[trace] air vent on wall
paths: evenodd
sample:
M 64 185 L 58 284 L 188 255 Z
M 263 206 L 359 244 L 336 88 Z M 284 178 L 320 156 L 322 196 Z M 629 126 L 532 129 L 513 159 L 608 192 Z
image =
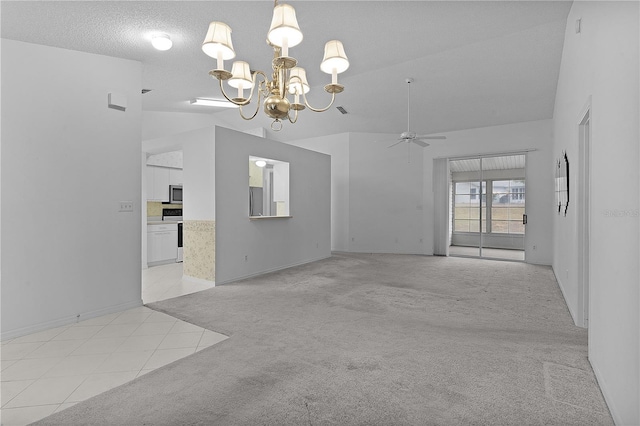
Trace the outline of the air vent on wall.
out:
M 153 90 L 151 89 L 142 89 L 141 93 L 144 95 L 145 94 Z
M 343 107 L 342 106 L 338 106 L 335 108 L 339 110 L 337 111 L 339 111 L 343 114 L 348 114 L 347 110 Z

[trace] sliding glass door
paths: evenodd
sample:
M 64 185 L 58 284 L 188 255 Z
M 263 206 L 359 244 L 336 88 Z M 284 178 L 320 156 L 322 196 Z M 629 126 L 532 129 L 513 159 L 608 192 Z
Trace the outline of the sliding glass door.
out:
M 452 225 L 449 251 L 451 255 L 482 257 L 513 260 L 524 260 L 525 210 L 526 189 L 525 178 L 526 157 L 523 153 L 519 155 L 483 157 L 450 160 L 451 196 L 451 221 Z

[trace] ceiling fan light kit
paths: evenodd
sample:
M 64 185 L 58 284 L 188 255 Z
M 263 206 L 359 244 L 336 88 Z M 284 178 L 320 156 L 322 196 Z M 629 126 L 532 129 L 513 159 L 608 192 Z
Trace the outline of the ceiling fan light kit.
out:
M 234 62 L 230 73 L 224 67 L 224 61 L 232 59 L 236 57 L 231 38 L 231 29 L 227 24 L 217 21 L 211 22 L 202 46 L 203 52 L 216 60 L 216 69 L 209 71 L 210 75 L 218 80 L 222 95 L 230 102 L 240 107 L 240 114 L 243 119 L 250 120 L 256 117 L 264 96 L 263 108 L 266 115 L 274 119 L 271 125 L 272 130 L 279 131 L 282 127 L 282 120 L 288 119 L 292 123 L 297 122 L 298 112 L 307 108 L 315 112 L 324 112 L 332 106 L 336 95 L 344 90 L 344 86 L 338 83 L 337 75 L 347 70 L 349 63 L 342 43 L 338 40 L 332 40 L 325 43 L 324 55 L 320 68 L 324 72 L 332 75 L 332 81 L 323 88 L 331 95 L 330 105 L 323 108 L 314 108 L 308 102 L 306 96 L 310 89 L 304 68 L 298 67 L 296 59 L 289 56 L 289 48 L 296 46 L 302 42 L 303 36 L 298 24 L 294 8 L 287 4 L 280 4 L 275 0 L 271 25 L 267 35 L 267 44 L 274 49 L 271 80 L 264 71 L 251 71 L 249 64 L 243 61 Z M 256 108 L 252 115 L 245 116 L 242 107 L 247 106 L 254 97 L 257 93 Z M 227 94 L 223 84 L 225 80 L 230 87 L 237 89 L 237 96 L 233 97 Z M 246 98 L 243 90 L 250 90 Z

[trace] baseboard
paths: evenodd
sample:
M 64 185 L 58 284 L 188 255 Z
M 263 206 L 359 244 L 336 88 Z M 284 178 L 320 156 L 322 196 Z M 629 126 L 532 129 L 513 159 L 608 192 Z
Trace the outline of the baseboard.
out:
M 227 280 L 221 281 L 216 281 L 216 285 L 220 285 L 238 281 L 278 271 L 294 267 L 303 265 L 330 258 L 331 255 L 317 258 L 283 266 L 270 269 L 255 273 L 233 278 Z
M 609 395 L 610 395 L 606 382 L 598 368 L 591 362 L 591 359 L 588 360 L 591 366 L 602 394 L 607 405 L 610 413 L 616 425 L 622 425 L 624 424 L 622 420 L 617 413 L 615 405 Z
M 578 323 L 577 318 L 577 316 L 572 309 L 569 303 L 568 304 L 568 299 L 565 293 L 564 287 L 555 270 L 552 265 L 552 267 L 551 268 L 559 288 L 561 292 L 567 308 L 574 322 L 574 325 L 581 327 Z
M 182 280 L 187 281 L 192 283 L 201 284 L 212 286 L 213 286 L 217 285 L 215 281 L 206 280 L 201 278 L 194 277 L 186 275 L 182 275 Z
M 97 317 L 138 307 L 143 305 L 142 299 L 137 300 L 139 301 L 130 302 L 80 314 L 61 318 L 14 330 L 2 332 L 0 336 L 0 340 L 3 341 L 46 330 L 78 322 Z

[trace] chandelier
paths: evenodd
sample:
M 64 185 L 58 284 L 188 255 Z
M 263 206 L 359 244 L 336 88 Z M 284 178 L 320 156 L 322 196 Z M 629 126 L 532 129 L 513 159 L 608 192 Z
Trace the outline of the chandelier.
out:
M 332 75 L 332 82 L 323 88 L 331 95 L 331 102 L 326 108 L 314 108 L 308 103 L 306 95 L 310 90 L 305 69 L 297 66 L 297 60 L 289 55 L 289 48 L 296 46 L 302 41 L 303 35 L 298 25 L 294 8 L 287 4 L 280 4 L 275 0 L 272 21 L 267 37 L 267 44 L 273 48 L 272 73 L 270 81 L 265 71 L 251 71 L 248 63 L 244 61 L 234 61 L 230 72 L 224 69 L 224 61 L 235 58 L 236 54 L 233 48 L 231 37 L 231 29 L 227 24 L 215 21 L 210 23 L 202 48 L 205 54 L 217 60 L 216 69 L 210 71 L 209 75 L 216 78 L 219 82 L 221 94 L 231 103 L 238 106 L 242 118 L 248 120 L 255 119 L 264 96 L 263 108 L 268 117 L 275 119 L 271 125 L 271 130 L 278 131 L 282 129 L 282 121 L 287 119 L 292 123 L 297 122 L 298 112 L 307 108 L 315 112 L 324 112 L 332 106 L 336 95 L 344 90 L 344 85 L 338 84 L 337 75 L 348 69 L 349 65 L 342 43 L 336 39 L 325 43 L 324 56 L 320 67 L 323 72 Z M 252 115 L 246 116 L 243 110 L 253 98 L 257 92 L 256 108 Z M 223 84 L 224 80 L 232 88 L 237 90 L 237 97 L 229 96 L 226 92 Z M 246 89 L 250 91 L 248 97 L 243 94 Z

